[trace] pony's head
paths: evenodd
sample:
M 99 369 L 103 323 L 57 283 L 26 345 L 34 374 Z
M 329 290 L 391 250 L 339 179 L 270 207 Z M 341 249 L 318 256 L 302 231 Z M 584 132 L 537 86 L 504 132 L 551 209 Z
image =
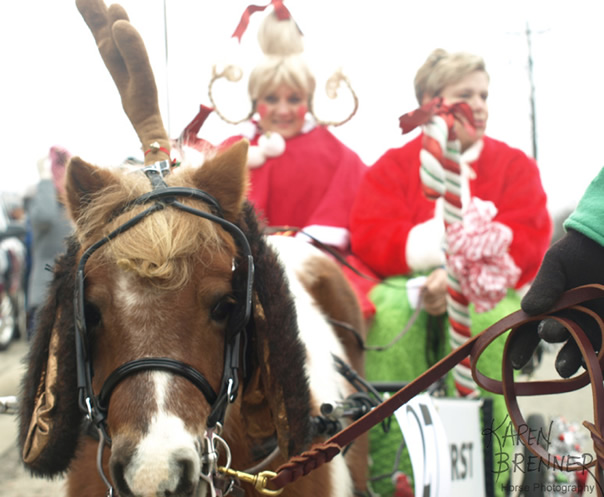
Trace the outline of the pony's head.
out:
M 99 397 L 98 406 L 105 418 L 101 426 L 111 440 L 110 473 L 120 495 L 155 495 L 158 490 L 171 492 L 175 495 L 191 495 L 199 480 L 204 434 L 219 393 L 224 392 L 225 348 L 230 339 L 234 307 L 241 306 L 242 291 L 234 287 L 234 270 L 243 263 L 240 248 L 231 234 L 213 221 L 173 207 L 166 199 L 150 202 L 160 207 L 123 232 L 119 231 L 150 206 L 145 202 L 138 205 L 136 200 L 150 190 L 149 179 L 142 173 L 118 173 L 95 167 L 75 157 L 70 164 L 67 174 L 67 203 L 76 226 L 75 237 L 79 247 L 75 261 L 83 272 L 83 314 L 85 336 L 80 338 L 82 349 L 76 351 L 85 375 L 91 376 L 90 395 Z M 166 178 L 166 185 L 210 192 L 222 209 L 222 219 L 231 223 L 239 217 L 245 193 L 246 142 L 235 145 L 198 169 L 182 169 Z M 213 216 L 212 206 L 196 198 L 178 199 L 185 206 Z M 108 237 L 112 240 L 93 248 Z M 168 359 L 168 368 L 160 362 Z

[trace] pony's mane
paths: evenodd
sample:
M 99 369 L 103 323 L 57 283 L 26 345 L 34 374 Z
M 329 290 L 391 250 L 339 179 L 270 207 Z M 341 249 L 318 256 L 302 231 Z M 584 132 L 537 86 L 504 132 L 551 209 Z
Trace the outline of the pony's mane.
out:
M 111 260 L 123 269 L 150 281 L 153 286 L 164 289 L 179 289 L 190 280 L 194 264 L 200 263 L 210 267 L 214 254 L 225 252 L 235 253 L 234 243 L 215 223 L 174 208 L 165 208 L 145 218 L 136 225 L 115 238 L 101 250 L 105 261 Z M 82 246 L 88 246 L 106 235 L 140 212 L 148 208 L 151 204 L 129 206 L 135 199 L 151 189 L 149 180 L 142 174 L 118 170 L 113 173 L 118 181 L 102 189 L 92 196 L 90 202 L 77 222 L 77 235 Z M 195 187 L 191 179 L 193 168 L 184 168 L 166 177 L 167 186 L 182 186 Z M 187 199 L 178 199 L 182 203 L 209 212 L 208 206 L 198 201 Z

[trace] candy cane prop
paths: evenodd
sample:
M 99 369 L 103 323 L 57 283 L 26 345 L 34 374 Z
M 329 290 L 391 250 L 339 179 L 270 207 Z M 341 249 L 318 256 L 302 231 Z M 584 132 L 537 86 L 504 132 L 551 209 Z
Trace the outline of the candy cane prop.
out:
M 420 175 L 424 192 L 428 198 L 435 199 L 442 196 L 444 203 L 444 212 L 445 234 L 453 224 L 462 222 L 460 146 L 453 129 L 456 119 L 473 130 L 473 117 L 470 109 L 464 102 L 449 106 L 444 104 L 442 98 L 438 98 L 419 109 L 400 118 L 400 124 L 404 134 L 419 125 L 423 127 L 422 149 L 420 153 Z M 471 323 L 468 298 L 463 294 L 459 280 L 449 264 L 447 237 L 445 235 L 445 244 L 447 280 L 447 309 L 449 324 L 449 332 L 451 347 L 456 349 L 471 337 Z M 456 389 L 460 396 L 473 396 L 478 393 L 476 385 L 472 379 L 469 360 L 467 357 L 454 368 L 453 373 Z

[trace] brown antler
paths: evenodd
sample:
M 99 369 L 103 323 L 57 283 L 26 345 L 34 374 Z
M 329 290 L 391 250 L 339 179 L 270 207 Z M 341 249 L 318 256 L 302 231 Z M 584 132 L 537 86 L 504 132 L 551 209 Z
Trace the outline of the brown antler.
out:
M 102 0 L 76 0 L 77 7 L 92 33 L 102 58 L 114 81 L 120 94 L 123 107 L 141 142 L 145 154 L 145 163 L 150 164 L 163 159 L 169 158 L 170 142 L 159 111 L 158 96 L 154 77 L 143 40 L 138 32 L 132 25 L 124 8 L 116 3 L 107 8 Z

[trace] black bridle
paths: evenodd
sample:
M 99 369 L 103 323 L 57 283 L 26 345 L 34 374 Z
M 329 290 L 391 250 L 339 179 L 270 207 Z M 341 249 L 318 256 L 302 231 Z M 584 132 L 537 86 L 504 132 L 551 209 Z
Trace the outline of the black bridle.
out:
M 242 340 L 246 340 L 244 332 L 251 317 L 254 268 L 253 258 L 248 240 L 239 227 L 224 218 L 224 214 L 217 200 L 209 194 L 198 189 L 183 187 L 167 187 L 162 178 L 169 171 L 169 161 L 164 161 L 142 169 L 154 186 L 151 191 L 139 197 L 120 210 L 120 214 L 135 205 L 153 204 L 89 247 L 81 256 L 77 269 L 74 296 L 75 337 L 77 368 L 78 404 L 80 408 L 99 432 L 101 439 L 107 442 L 106 418 L 111 395 L 115 387 L 128 376 L 141 371 L 159 370 L 182 376 L 192 383 L 201 391 L 211 408 L 206 427 L 211 428 L 223 420 L 227 404 L 235 400 L 239 386 L 239 375 Z M 116 368 L 106 379 L 98 396 L 94 392 L 92 384 L 93 370 L 89 336 L 86 326 L 85 301 L 84 296 L 86 263 L 94 252 L 150 215 L 170 206 L 218 224 L 232 236 L 240 252 L 241 262 L 233 273 L 244 271 L 245 287 L 237 305 L 229 317 L 224 353 L 224 366 L 220 389 L 217 394 L 204 375 L 181 361 L 167 357 L 148 357 L 132 360 Z M 200 200 L 210 207 L 211 213 L 205 212 L 181 203 L 176 199 L 185 197 Z

